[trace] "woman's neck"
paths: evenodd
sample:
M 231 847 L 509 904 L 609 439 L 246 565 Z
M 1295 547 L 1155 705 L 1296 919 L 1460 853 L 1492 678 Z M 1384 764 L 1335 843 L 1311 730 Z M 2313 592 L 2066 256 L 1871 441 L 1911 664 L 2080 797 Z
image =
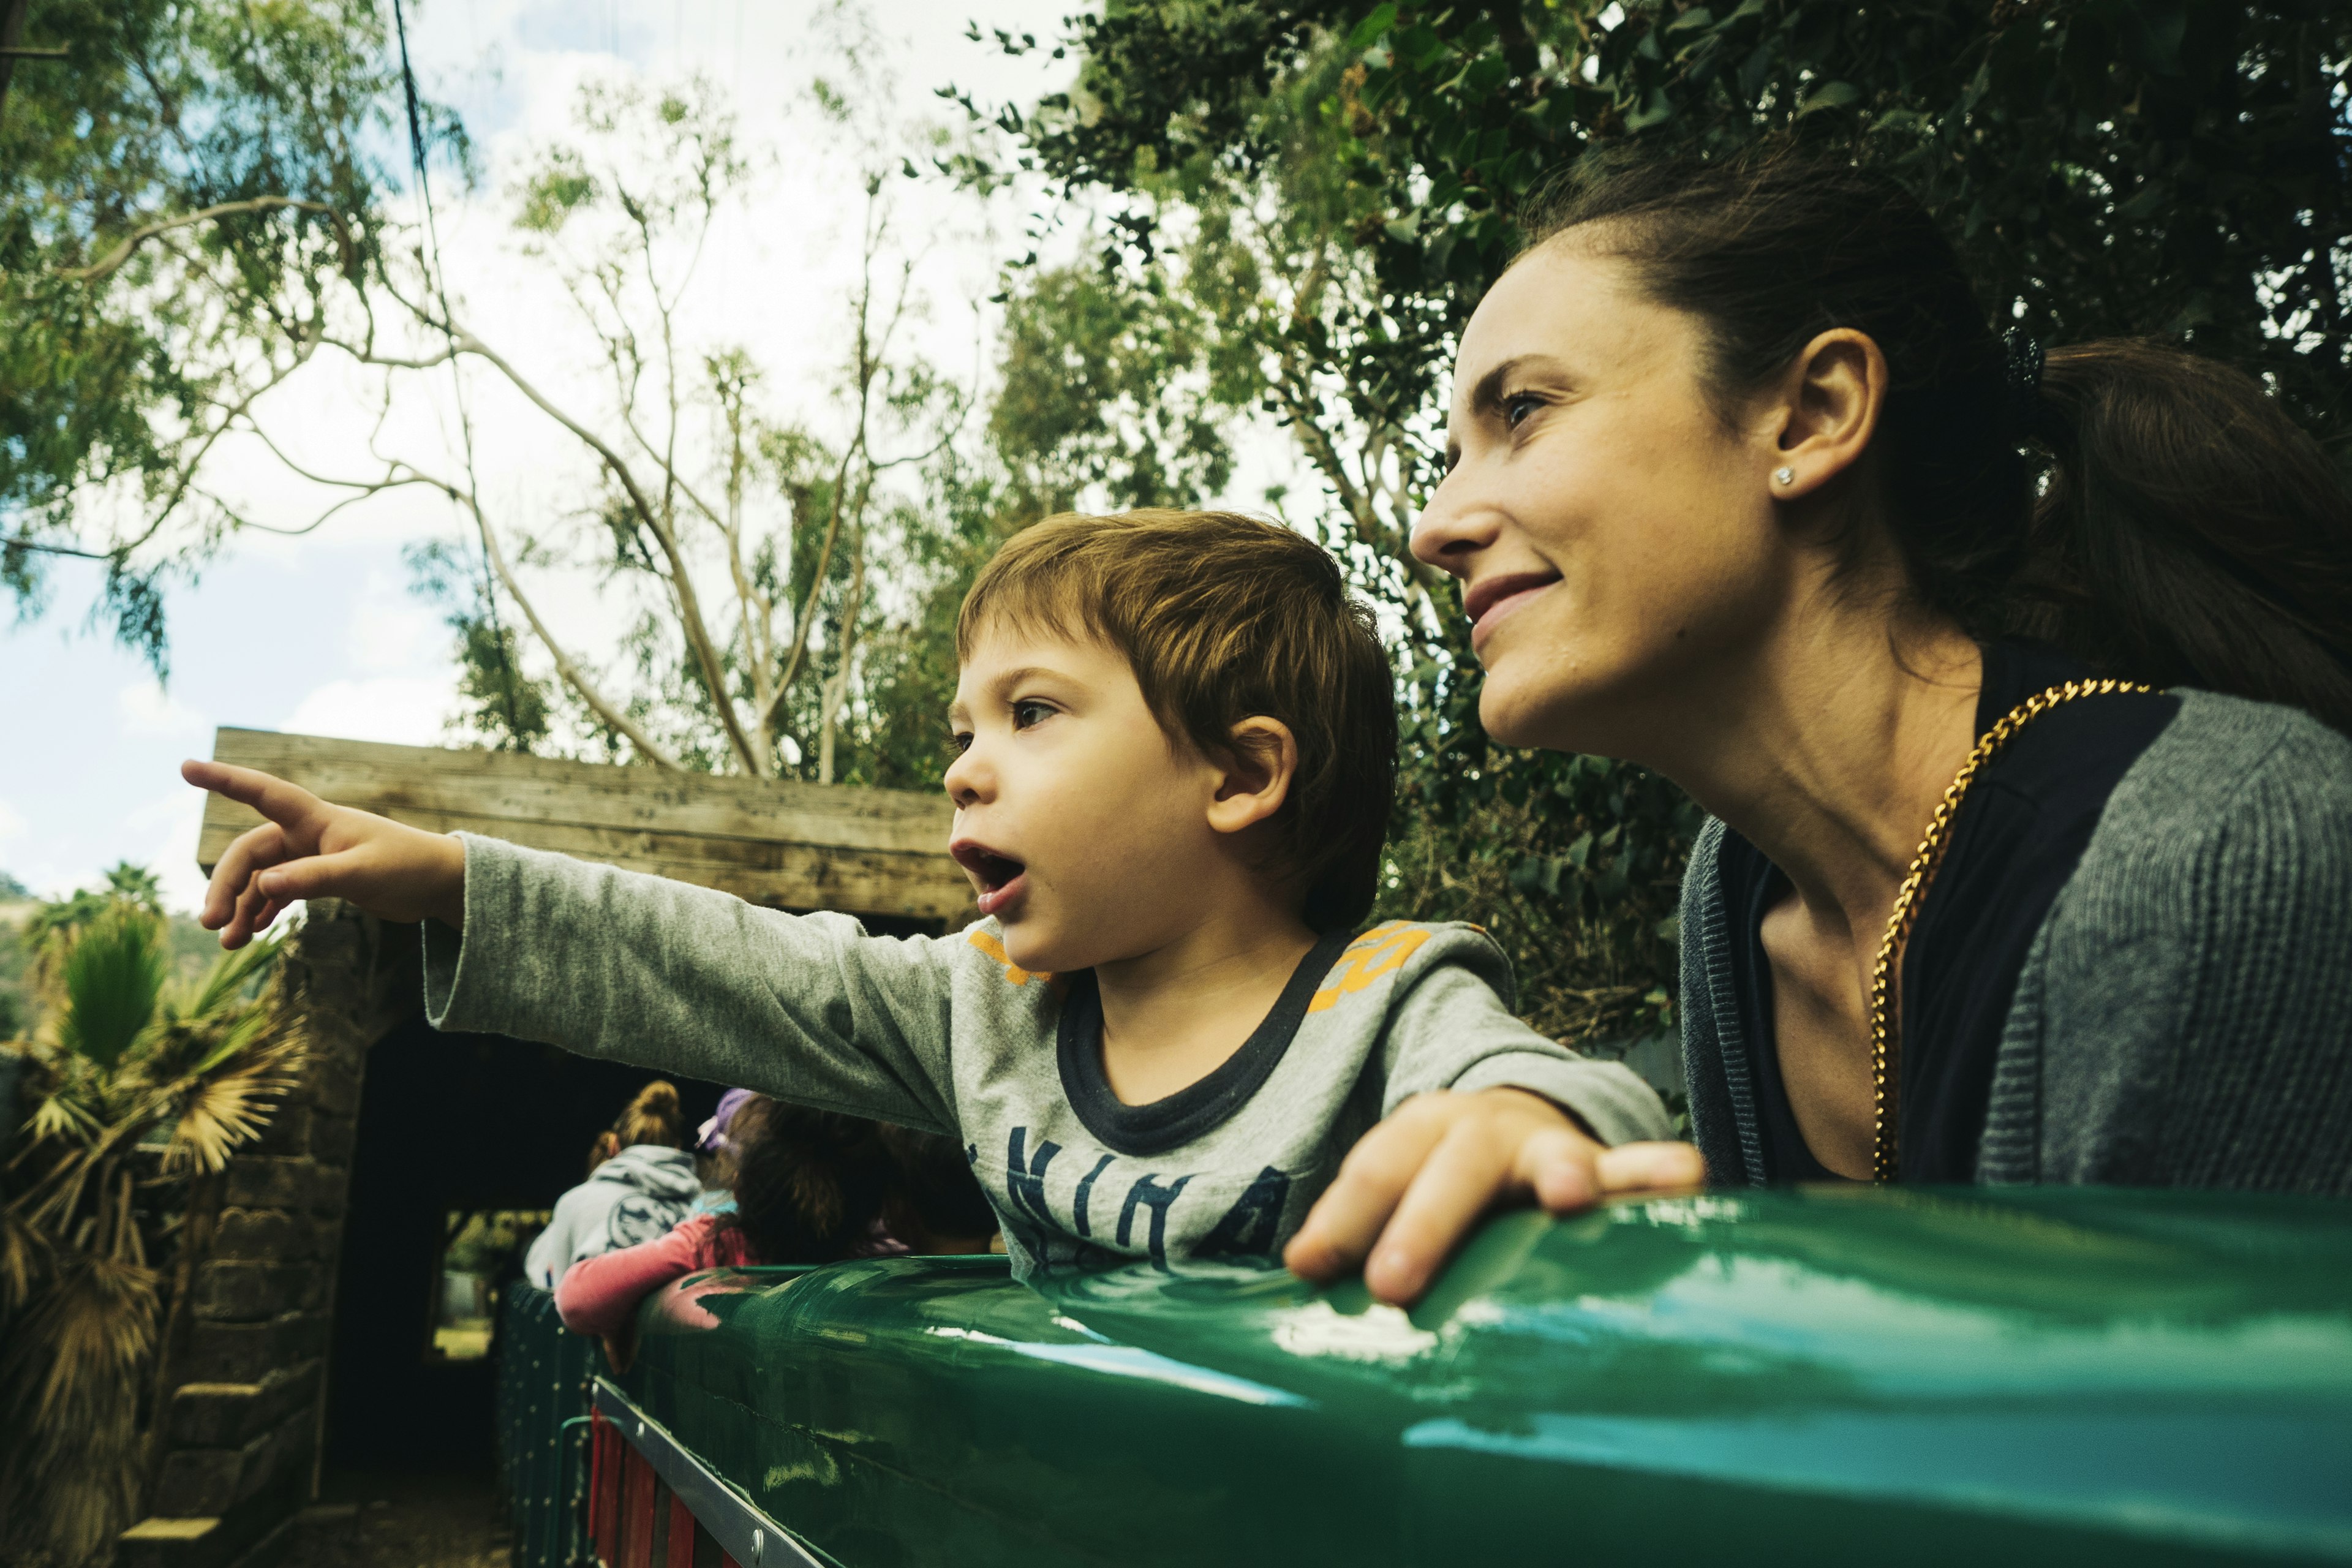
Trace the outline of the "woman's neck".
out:
M 1785 875 L 1817 925 L 1874 942 L 1937 805 L 1972 748 L 1983 664 L 1978 645 L 1948 619 L 1897 621 L 1825 591 L 1769 635 L 1718 663 L 1714 679 L 1694 681 L 1704 711 L 1675 724 L 1679 754 L 1652 763 L 1756 847 Z

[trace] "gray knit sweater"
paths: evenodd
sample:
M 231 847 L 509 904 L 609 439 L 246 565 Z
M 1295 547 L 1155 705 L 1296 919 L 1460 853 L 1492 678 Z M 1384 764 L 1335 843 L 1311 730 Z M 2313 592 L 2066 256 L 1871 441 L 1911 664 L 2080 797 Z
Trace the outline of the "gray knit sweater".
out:
M 2221 1187 L 2352 1194 L 2352 742 L 2294 710 L 2190 690 L 2172 721 L 2118 782 L 2077 868 L 2045 916 L 2021 972 L 2002 1033 L 1977 1168 L 1979 1182 Z M 1681 903 L 1683 1036 L 1694 1135 L 1717 1180 L 1760 1183 L 1764 1168 L 1748 1043 L 1732 997 L 1731 943 L 1738 936 L 1721 892 L 1722 824 L 1710 821 L 1696 844 Z

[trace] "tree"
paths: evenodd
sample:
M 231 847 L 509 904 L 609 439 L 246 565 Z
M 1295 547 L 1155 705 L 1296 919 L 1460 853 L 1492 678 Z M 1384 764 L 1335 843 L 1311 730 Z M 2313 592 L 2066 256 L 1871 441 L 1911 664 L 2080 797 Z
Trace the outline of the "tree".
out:
M 1986 296 L 2054 341 L 2131 331 L 2169 331 L 2268 377 L 2301 417 L 2344 450 L 2351 202 L 2344 113 L 2352 22 L 2339 8 L 2093 0 L 1836 6 L 1802 0 L 1747 0 L 1735 5 L 1511 0 L 1478 6 L 1360 0 L 1117 5 L 1072 21 L 1064 47 L 1083 61 L 1075 90 L 996 118 L 1066 202 L 1101 215 L 1110 235 L 1105 266 L 1158 274 L 1201 312 L 1227 363 L 1255 359 L 1267 411 L 1292 428 L 1327 493 L 1286 507 L 1342 550 L 1360 586 L 1391 609 L 1408 724 L 1390 894 L 1398 913 L 1461 913 L 1489 921 L 1511 951 L 1538 1023 L 1579 1037 L 1651 1027 L 1669 1019 L 1675 973 L 1674 889 L 1697 814 L 1664 782 L 1622 764 L 1495 748 L 1475 723 L 1476 673 L 1451 595 L 1404 554 L 1405 529 L 1435 480 L 1442 391 L 1458 327 L 1518 245 L 1518 220 L 1548 175 L 1598 142 L 1636 138 L 1720 150 L 1769 132 L 1818 139 L 1901 171 L 1956 234 Z M 1036 40 L 998 35 L 1016 53 Z
M 62 55 L 16 60 L 0 121 L 0 585 L 28 611 L 46 602 L 48 562 L 76 556 L 104 566 L 100 612 L 163 672 L 166 661 L 161 581 L 196 569 L 238 521 L 208 482 L 208 461 L 257 402 L 299 375 L 318 350 L 321 307 L 336 284 L 361 279 L 383 257 L 382 195 L 391 184 L 374 152 L 392 124 L 400 89 L 373 0 L 297 0 L 259 9 L 237 0 L 42 0 L 24 22 L 20 47 Z M 454 121 L 425 105 L 434 139 L 463 150 Z
M 37 1037 L 1 1047 L 18 1058 L 17 1097 L 32 1107 L 0 1178 L 0 1394 L 13 1417 L 0 1439 L 0 1523 L 15 1561 L 67 1568 L 110 1560 L 116 1536 L 136 1518 L 143 1472 L 140 1414 L 163 1329 L 163 1262 L 184 1234 L 193 1185 L 216 1175 L 233 1150 L 259 1133 L 299 1065 L 302 1042 L 280 1024 L 272 976 L 279 945 L 266 942 L 222 957 L 194 984 L 172 984 L 161 916 L 134 898 L 110 897 L 96 915 L 67 928 Z M 184 1310 L 185 1270 L 172 1309 Z

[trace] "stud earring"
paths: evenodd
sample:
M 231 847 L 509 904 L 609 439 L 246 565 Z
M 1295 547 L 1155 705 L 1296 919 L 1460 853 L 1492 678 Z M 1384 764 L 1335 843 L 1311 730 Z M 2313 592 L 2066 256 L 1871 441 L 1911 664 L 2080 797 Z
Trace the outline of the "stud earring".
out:
M 1776 483 L 1785 486 L 1793 482 L 1796 474 L 1791 467 L 1783 466 L 1776 469 L 1772 476 Z

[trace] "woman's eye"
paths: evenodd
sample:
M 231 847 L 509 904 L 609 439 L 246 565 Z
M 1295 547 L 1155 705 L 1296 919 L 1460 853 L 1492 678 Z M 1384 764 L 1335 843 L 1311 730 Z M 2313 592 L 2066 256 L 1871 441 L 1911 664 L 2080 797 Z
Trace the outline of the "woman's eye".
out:
M 1530 394 L 1516 394 L 1506 397 L 1503 405 L 1507 424 L 1509 428 L 1516 430 L 1525 419 L 1541 405 L 1541 399 Z
M 1015 730 L 1024 730 L 1040 721 L 1053 711 L 1049 704 L 1036 700 L 1023 700 L 1013 703 L 1011 710 Z

